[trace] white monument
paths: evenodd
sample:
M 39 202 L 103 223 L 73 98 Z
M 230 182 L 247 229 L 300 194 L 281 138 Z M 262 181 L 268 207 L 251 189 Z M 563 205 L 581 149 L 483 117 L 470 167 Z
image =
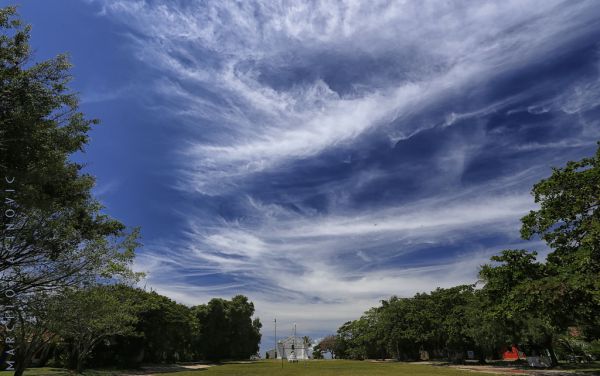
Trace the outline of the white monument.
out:
M 305 344 L 303 338 L 291 336 L 287 338 L 277 342 L 277 359 L 289 359 L 304 360 L 309 359 L 309 344 Z
M 304 338 L 298 337 L 296 335 L 296 325 L 294 325 L 293 335 L 277 342 L 277 359 L 286 359 L 290 362 L 296 362 L 299 360 L 305 360 L 310 359 L 309 352 L 310 343 L 305 343 Z

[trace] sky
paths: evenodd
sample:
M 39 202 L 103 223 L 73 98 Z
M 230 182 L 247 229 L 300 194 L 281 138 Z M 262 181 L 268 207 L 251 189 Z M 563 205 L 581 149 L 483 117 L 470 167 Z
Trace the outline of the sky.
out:
M 277 317 L 279 337 L 289 333 L 296 322 L 299 334 L 320 338 L 392 295 L 407 296 L 441 287 L 475 283 L 479 266 L 503 249 L 523 248 L 548 252 L 541 241 L 519 239 L 520 217 L 537 207 L 530 193 L 532 185 L 569 161 L 592 155 L 600 136 L 600 4 L 596 1 L 281 1 L 67 0 L 51 1 L 19 0 L 20 14 L 33 27 L 31 42 L 37 62 L 67 51 L 74 66 L 72 88 L 80 94 L 82 111 L 90 118 L 101 119 L 84 154 L 76 156 L 98 180 L 94 191 L 109 214 L 130 226 L 141 226 L 143 247 L 138 250 L 134 268 L 148 273 L 142 284 L 187 305 L 204 304 L 213 297 L 249 296 L 263 324 L 263 351 L 273 346 L 273 319 Z

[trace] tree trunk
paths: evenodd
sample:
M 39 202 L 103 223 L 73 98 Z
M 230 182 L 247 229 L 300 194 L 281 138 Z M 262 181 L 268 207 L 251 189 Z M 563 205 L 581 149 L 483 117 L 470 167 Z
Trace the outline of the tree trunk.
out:
M 554 367 L 558 365 L 558 360 L 553 347 L 552 342 L 551 340 L 548 344 L 548 350 L 550 354 L 551 366 Z
M 77 373 L 82 373 L 85 363 L 86 360 L 91 351 L 92 345 L 90 344 L 84 344 L 82 350 L 81 348 L 78 352 L 77 363 Z
M 72 346 L 73 346 L 72 350 L 70 352 L 68 359 L 68 368 L 72 370 L 76 370 L 78 365 L 78 358 L 79 360 L 78 352 L 75 346 L 71 345 Z
M 84 368 L 84 362 L 85 358 L 84 356 L 80 356 L 77 358 L 77 362 L 76 369 L 77 374 L 81 374 Z
M 478 352 L 478 356 L 479 364 L 486 364 L 484 348 L 480 348 Z
M 46 343 L 42 348 L 42 352 L 40 357 L 40 361 L 38 365 L 36 366 L 40 367 L 44 367 L 48 361 L 50 353 L 51 347 L 52 347 L 50 344 Z
M 29 365 L 31 358 L 30 350 L 28 346 L 25 346 L 25 349 L 21 351 L 17 350 L 15 360 L 14 369 L 14 376 L 22 376 L 24 372 Z
M 14 366 L 14 376 L 22 376 L 26 368 L 26 367 L 23 362 L 17 361 Z

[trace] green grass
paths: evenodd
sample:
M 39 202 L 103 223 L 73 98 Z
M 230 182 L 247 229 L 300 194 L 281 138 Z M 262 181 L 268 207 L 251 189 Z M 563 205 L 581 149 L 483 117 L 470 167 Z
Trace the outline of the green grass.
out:
M 43 367 L 45 368 L 32 368 L 25 371 L 25 376 L 47 376 L 54 375 L 58 376 L 69 375 L 65 370 L 61 369 Z M 0 375 L 4 376 L 13 375 L 13 371 L 0 371 Z
M 371 376 L 426 376 L 430 375 L 449 376 L 457 376 L 478 375 L 478 373 L 457 370 L 445 367 L 417 364 L 395 363 L 380 363 L 355 361 L 331 360 L 316 361 L 312 360 L 304 363 L 291 364 L 285 363 L 282 369 L 280 361 L 262 361 L 247 363 L 240 363 L 232 362 L 214 366 L 207 369 L 193 370 L 155 374 L 163 376 L 274 376 L 359 376 L 365 375 Z M 49 368 L 33 369 L 26 370 L 25 376 L 73 376 L 74 374 L 64 370 Z M 130 374 L 135 371 L 88 370 L 84 372 L 84 376 L 108 376 Z M 13 374 L 8 372 L 0 372 L 0 376 L 7 376 Z
M 230 362 L 213 366 L 207 369 L 191 370 L 179 369 L 182 371 L 162 373 L 153 372 L 154 375 L 167 376 L 312 376 L 427 376 L 467 376 L 484 375 L 483 373 L 460 370 L 448 367 L 413 363 L 377 362 L 361 361 L 329 360 L 318 361 L 313 360 L 294 364 L 283 363 L 283 369 L 280 361 L 262 361 L 246 363 L 238 362 Z M 25 371 L 25 376 L 76 376 L 73 372 L 55 368 L 33 368 Z M 576 370 L 595 375 L 600 368 L 600 363 L 577 365 L 564 364 L 556 368 L 572 371 Z M 137 374 L 142 375 L 142 371 L 86 370 L 83 376 L 113 376 Z M 0 372 L 0 376 L 12 376 L 12 372 Z
M 203 371 L 186 371 L 178 373 L 172 373 L 167 375 L 192 376 L 272 376 L 364 376 L 392 376 L 426 376 L 430 375 L 455 376 L 477 375 L 477 373 L 452 369 L 445 367 L 417 364 L 395 363 L 382 363 L 335 360 L 312 361 L 293 364 L 284 363 L 283 368 L 280 361 L 262 361 L 249 364 L 235 364 L 231 363 L 220 366 L 215 366 Z

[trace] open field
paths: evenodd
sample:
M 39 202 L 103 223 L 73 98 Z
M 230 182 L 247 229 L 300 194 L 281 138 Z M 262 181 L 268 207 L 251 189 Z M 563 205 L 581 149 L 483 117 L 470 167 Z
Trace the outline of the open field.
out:
M 149 367 L 142 370 L 86 370 L 83 375 L 88 376 L 132 376 L 136 375 L 173 376 L 298 376 L 395 376 L 471 376 L 496 374 L 533 375 L 600 375 L 600 365 L 590 365 L 585 369 L 571 370 L 527 370 L 504 367 L 484 367 L 470 366 L 471 370 L 460 369 L 454 366 L 433 365 L 421 363 L 409 363 L 332 360 L 317 361 L 313 360 L 305 363 L 292 364 L 284 363 L 283 368 L 280 361 L 232 362 L 209 366 L 205 365 Z M 26 371 L 25 376 L 74 376 L 74 374 L 62 369 L 50 368 L 39 368 Z M 0 372 L 0 376 L 12 375 L 12 372 Z M 479 372 L 474 370 L 480 370 L 485 372 Z
M 185 370 L 181 367 L 181 371 L 164 373 L 144 373 L 147 375 L 176 376 L 259 376 L 268 376 L 272 375 L 285 376 L 360 376 L 364 375 L 383 376 L 391 375 L 398 376 L 427 376 L 431 375 L 450 376 L 477 375 L 478 373 L 453 369 L 445 367 L 417 364 L 393 363 L 380 363 L 353 361 L 334 361 L 312 361 L 304 363 L 292 364 L 284 363 L 283 369 L 279 361 L 264 361 L 244 363 L 232 362 L 194 370 Z M 41 369 L 32 369 L 25 372 L 25 376 L 65 376 L 74 374 L 59 369 L 43 368 Z M 89 370 L 84 372 L 84 376 L 140 375 L 139 371 L 103 371 Z M 2 376 L 12 374 L 8 372 L 0 372 Z

